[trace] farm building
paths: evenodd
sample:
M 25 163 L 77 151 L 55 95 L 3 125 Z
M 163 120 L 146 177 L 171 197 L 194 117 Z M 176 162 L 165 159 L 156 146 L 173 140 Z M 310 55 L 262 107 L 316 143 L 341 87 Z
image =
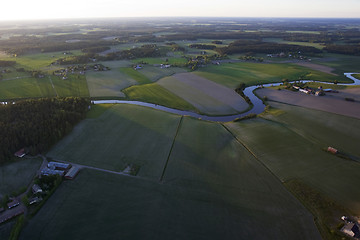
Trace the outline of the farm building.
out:
M 53 175 L 57 175 L 64 176 L 64 173 L 66 173 L 62 170 L 54 170 L 47 168 L 46 168 L 41 171 L 41 175 L 46 176 Z
M 21 203 L 16 199 L 13 200 L 13 201 L 7 204 L 8 208 L 10 209 L 15 207 L 19 205 Z
M 43 200 L 42 199 L 41 197 L 34 197 L 30 199 L 29 200 L 29 204 L 31 205 L 35 203 L 37 203 Z
M 26 155 L 25 150 L 23 147 L 22 149 L 21 149 L 14 154 L 15 156 L 21 158 L 25 156 Z
M 327 149 L 327 151 L 333 154 L 337 154 L 338 152 L 338 150 L 334 148 L 329 146 Z
M 40 187 L 39 185 L 35 184 L 32 186 L 32 190 L 33 194 L 42 193 L 43 191 Z
M 350 236 L 356 238 L 360 238 L 360 229 L 358 224 L 357 223 L 349 222 L 350 223 L 346 223 L 342 229 L 341 230 L 341 231 Z
M 75 177 L 78 173 L 80 169 L 78 167 L 74 166 L 66 173 L 65 178 L 68 179 L 74 179 Z
M 49 169 L 54 170 L 65 170 L 70 169 L 71 165 L 70 164 L 55 162 L 49 162 L 47 166 L 48 166 Z

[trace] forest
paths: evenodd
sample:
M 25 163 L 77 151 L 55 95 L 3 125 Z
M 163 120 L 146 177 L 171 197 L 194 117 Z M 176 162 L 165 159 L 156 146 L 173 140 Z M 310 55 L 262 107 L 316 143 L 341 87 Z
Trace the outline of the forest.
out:
M 64 98 L 56 98 L 23 100 L 18 101 L 14 104 L 0 104 L 0 130 L 1 134 L 0 143 L 0 164 L 11 159 L 16 151 L 23 148 L 31 155 L 35 155 L 43 152 L 47 150 L 55 143 L 67 134 L 71 132 L 72 128 L 81 120 L 84 119 L 90 103 L 87 99 L 76 97 L 68 97 Z

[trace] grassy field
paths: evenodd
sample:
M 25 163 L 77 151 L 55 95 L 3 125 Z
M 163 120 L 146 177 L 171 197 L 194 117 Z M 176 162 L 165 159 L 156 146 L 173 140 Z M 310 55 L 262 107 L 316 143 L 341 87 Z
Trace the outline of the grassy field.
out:
M 280 38 L 266 38 L 262 40 L 265 42 L 269 42 L 273 43 L 286 44 L 294 45 L 307 46 L 316 47 L 314 48 L 322 49 L 326 46 L 320 43 L 303 42 L 289 41 L 284 40 Z
M 153 82 L 157 81 L 162 78 L 164 77 L 173 75 L 177 73 L 182 73 L 187 72 L 187 70 L 182 68 L 174 67 L 167 68 L 163 68 L 152 66 L 147 66 L 145 65 L 143 69 L 140 70 L 141 73 Z
M 42 70 L 46 71 L 51 63 L 56 61 L 58 59 L 65 57 L 65 55 L 61 52 L 53 52 L 49 53 L 43 53 L 29 54 L 16 57 L 4 56 L 0 56 L 0 60 L 15 61 L 17 62 L 16 68 L 24 68 L 28 70 Z M 70 51 L 75 55 L 78 55 L 82 53 L 79 51 Z
M 12 80 L 0 81 L 0 99 L 3 100 L 20 98 L 43 97 L 55 97 L 56 94 L 48 78 L 28 78 L 16 79 Z
M 47 80 L 51 79 L 51 80 L 54 85 L 57 95 L 61 97 L 75 96 L 84 97 L 90 97 L 87 82 L 85 76 L 81 75 L 68 75 L 68 79 L 64 80 L 60 77 L 54 76 L 49 76 Z
M 343 75 L 346 72 L 360 72 L 360 68 L 359 64 L 360 58 L 359 56 L 344 55 L 338 54 L 333 54 L 325 53 L 327 54 L 323 54 L 323 58 L 314 58 L 311 62 L 316 63 L 331 67 L 335 69 L 334 72 L 335 73 L 339 75 Z
M 132 79 L 136 80 L 138 84 L 144 84 L 151 83 L 151 82 L 141 71 L 135 70 L 132 68 L 120 68 L 120 71 L 125 74 L 132 78 Z
M 183 99 L 169 91 L 165 88 L 161 86 L 156 83 L 151 83 L 153 84 L 149 84 L 138 86 L 133 86 L 124 90 L 123 91 L 129 99 L 134 100 L 146 102 L 153 103 L 168 107 L 173 108 L 184 110 L 196 110 L 194 106 L 187 102 Z
M 360 79 L 360 74 L 355 74 L 353 75 L 352 76 L 358 79 Z
M 19 239 L 61 239 L 70 235 L 75 238 L 97 239 L 99 235 L 108 239 L 115 239 L 119 238 L 134 239 L 148 238 L 153 239 L 257 239 L 264 237 L 264 231 L 268 239 L 321 239 L 310 215 L 285 189 L 280 182 L 246 151 L 222 125 L 184 118 L 180 126 L 162 183 L 155 179 L 132 178 L 87 170 L 83 170 L 73 182 L 64 182 L 46 204 L 25 228 Z M 157 159 L 149 163 L 153 168 L 152 173 L 161 173 L 165 162 L 159 165 L 160 160 L 165 158 L 157 154 L 165 148 L 168 153 L 170 145 L 161 146 L 153 131 L 149 136 L 152 140 L 148 139 L 147 130 L 137 126 L 129 126 L 117 116 L 116 121 L 109 117 L 109 113 L 116 110 L 115 106 L 98 118 L 99 123 L 109 126 L 114 135 L 123 135 L 124 140 L 112 138 L 107 131 L 107 138 L 111 138 L 112 145 L 116 145 L 117 159 L 133 150 L 141 153 L 141 158 L 146 160 Z M 87 132 L 86 142 L 72 141 L 68 146 L 76 147 L 78 151 L 82 151 L 81 145 L 87 145 L 87 151 L 98 144 L 102 147 L 103 136 L 98 134 L 89 136 L 89 129 L 93 134 L 95 127 L 80 126 L 79 132 Z M 139 112 L 151 118 L 144 119 L 134 115 L 135 121 L 163 132 L 165 128 L 160 119 L 152 119 L 153 114 L 159 115 L 158 111 L 150 110 L 143 113 L 144 109 L 140 107 Z M 94 151 L 90 153 L 82 152 L 85 163 L 97 158 L 92 154 L 98 154 Z M 156 152 L 143 153 L 144 145 L 156 145 Z M 109 152 L 97 159 L 97 166 L 109 160 Z M 171 116 L 172 125 L 177 127 L 179 118 L 162 112 L 161 115 Z M 124 110 L 121 115 L 134 116 L 133 107 Z M 61 148 L 61 144 L 55 147 L 63 155 L 68 149 Z M 174 138 L 173 127 L 167 141 L 171 143 Z M 120 127 L 126 129 L 127 136 L 117 131 Z M 139 175 L 150 177 L 143 171 L 141 167 Z M 113 151 L 111 147 L 106 147 L 107 152 Z M 128 136 L 138 136 L 132 140 Z M 81 154 L 75 153 L 77 160 Z M 72 140 L 76 139 L 73 132 Z M 127 146 L 123 145 L 126 140 Z
M 12 192 L 17 192 L 23 187 L 27 187 L 27 186 L 35 175 L 40 166 L 42 161 L 39 159 L 25 159 L 15 162 L 9 163 L 5 165 L 0 166 L 0 200 L 5 194 L 11 195 Z
M 92 119 L 97 118 L 101 115 L 107 110 L 113 106 L 115 105 L 113 104 L 96 104 L 91 106 L 91 110 L 88 112 L 87 113 L 86 118 Z
M 125 97 L 124 93 L 121 92 L 121 90 L 133 85 L 137 84 L 137 81 L 125 74 L 114 68 L 110 71 L 94 72 L 89 72 L 86 74 L 86 78 L 89 89 L 90 95 L 92 97 Z
M 57 144 L 47 155 L 52 158 L 67 161 L 103 168 L 116 171 L 122 171 L 127 165 L 132 163 L 141 166 L 139 175 L 158 179 L 161 174 L 163 165 L 165 162 L 181 116 L 174 115 L 159 111 L 155 111 L 149 108 L 130 105 L 119 104 L 112 107 L 95 119 L 87 119 L 77 126 L 71 134 Z M 98 111 L 94 109 L 91 111 Z
M 271 121 L 260 119 L 249 120 L 244 122 L 230 123 L 226 125 L 271 171 L 283 181 L 287 181 L 296 178 L 318 190 L 356 214 L 360 214 L 360 194 L 355 183 L 360 181 L 359 173 L 360 167 L 358 163 L 340 158 L 323 151 L 328 145 L 341 148 L 344 146 L 344 151 L 354 154 L 359 138 L 356 134 L 360 126 L 358 120 L 339 116 L 312 110 L 303 111 L 296 107 L 281 107 L 277 105 L 283 112 L 269 117 Z M 290 111 L 289 108 L 295 108 Z M 343 130 L 340 126 L 344 126 Z M 308 117 L 306 113 L 310 114 Z M 339 121 L 341 118 L 343 122 Z
M 336 80 L 339 82 L 344 81 L 351 82 L 342 76 L 334 76 L 329 74 L 303 67 L 291 64 L 275 64 L 253 63 L 242 62 L 240 63 L 233 63 L 223 64 L 219 66 L 211 65 L 197 71 L 195 73 L 210 80 L 231 88 L 236 88 L 240 83 L 244 83 L 248 86 L 253 85 L 266 83 L 279 82 L 283 79 L 298 80 L 300 76 L 304 79 L 322 81 L 327 81 L 332 82 Z

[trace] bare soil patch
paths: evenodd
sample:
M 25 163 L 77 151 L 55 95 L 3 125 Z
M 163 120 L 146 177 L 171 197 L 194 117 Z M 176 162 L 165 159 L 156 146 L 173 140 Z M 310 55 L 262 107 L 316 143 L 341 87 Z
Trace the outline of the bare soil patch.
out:
M 225 104 L 226 105 L 230 106 L 240 112 L 247 109 L 248 105 L 244 99 L 240 96 L 232 89 L 226 87 L 216 83 L 194 74 L 190 73 L 182 73 L 174 75 L 177 80 L 199 90 L 200 91 Z
M 301 66 L 310 68 L 311 69 L 319 71 L 330 74 L 335 76 L 339 76 L 331 71 L 335 70 L 334 69 L 330 67 L 318 64 L 311 63 L 307 62 L 297 62 L 296 64 Z
M 343 98 L 328 96 L 317 97 L 313 95 L 309 95 L 302 93 L 298 92 L 294 92 L 286 90 L 262 89 L 258 89 L 257 93 L 260 97 L 267 96 L 268 99 L 271 100 L 298 106 L 324 111 L 338 114 L 352 117 L 360 119 L 360 102 L 356 101 L 352 102 L 347 101 Z

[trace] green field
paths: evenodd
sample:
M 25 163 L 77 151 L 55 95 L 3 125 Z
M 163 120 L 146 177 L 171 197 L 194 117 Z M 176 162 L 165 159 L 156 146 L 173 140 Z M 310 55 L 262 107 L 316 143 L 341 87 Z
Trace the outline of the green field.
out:
M 342 76 L 336 76 L 325 73 L 307 68 L 291 64 L 275 64 L 253 63 L 242 62 L 240 63 L 233 63 L 223 64 L 219 66 L 211 65 L 197 71 L 195 73 L 210 80 L 231 88 L 236 88 L 241 83 L 245 83 L 247 86 L 260 84 L 277 82 L 281 82 L 282 79 L 297 80 L 301 77 L 308 80 L 327 81 L 332 82 L 336 80 L 339 82 L 345 81 L 349 82 L 351 81 Z
M 9 163 L 5 165 L 0 166 L 0 199 L 6 194 L 10 195 L 14 192 L 18 191 L 22 188 L 27 186 L 35 175 L 41 164 L 41 159 L 22 159 L 24 160 Z
M 137 81 L 129 76 L 121 72 L 117 68 L 113 68 L 109 71 L 105 71 L 97 72 L 93 71 L 86 73 L 86 78 L 89 89 L 90 95 L 92 97 L 125 97 L 124 93 L 121 92 L 121 90 L 133 85 L 137 84 Z
M 74 96 L 85 97 L 89 97 L 89 92 L 87 82 L 85 76 L 81 75 L 68 75 L 68 79 L 64 80 L 60 77 L 54 76 L 49 76 L 48 79 L 52 79 L 51 80 L 54 85 L 57 95 L 57 96 L 62 97 Z
M 163 68 L 152 66 L 144 66 L 144 68 L 138 71 L 145 76 L 153 82 L 154 82 L 164 77 L 174 75 L 172 74 L 181 73 L 187 72 L 187 70 L 182 68 L 177 67 Z
M 15 61 L 17 62 L 16 68 L 24 68 L 28 70 L 41 70 L 45 71 L 49 69 L 50 67 L 49 65 L 53 62 L 54 62 L 58 59 L 65 57 L 66 55 L 63 54 L 63 52 L 53 52 L 49 53 L 43 53 L 29 54 L 16 57 L 4 56 L 0 56 L 0 60 Z M 78 50 L 79 51 L 71 51 L 74 55 L 78 55 L 82 53 Z
M 133 79 L 139 84 L 144 84 L 151 83 L 151 82 L 141 71 L 135 70 L 132 68 L 120 68 L 120 71 L 125 74 L 132 78 Z
M 124 90 L 123 91 L 129 99 L 157 104 L 168 107 L 173 108 L 184 110 L 197 110 L 191 104 L 187 102 L 183 99 L 164 88 L 156 83 L 151 83 L 153 84 L 149 84 L 138 86 L 133 86 Z
M 226 125 L 275 175 L 283 181 L 287 181 L 295 178 L 311 186 L 337 202 L 355 214 L 360 214 L 360 194 L 355 183 L 360 181 L 359 173 L 360 167 L 359 163 L 340 158 L 323 151 L 323 148 L 330 146 L 336 147 L 347 153 L 359 156 L 358 144 L 359 140 L 360 121 L 358 120 L 337 115 L 280 104 L 273 105 L 282 110 L 279 114 L 265 116 L 271 120 L 258 119 L 250 120 L 244 122 L 230 123 Z
M 268 239 L 321 239 L 313 221 L 312 217 L 296 199 L 289 194 L 278 180 L 238 142 L 221 124 L 205 122 L 185 117 L 180 122 L 180 117 L 145 108 L 130 106 L 114 106 L 96 119 L 86 121 L 79 125 L 72 134 L 57 145 L 48 155 L 99 167 L 110 167 L 115 170 L 124 155 L 135 163 L 143 164 L 137 178 L 97 172 L 92 170 L 82 170 L 74 181 L 64 182 L 46 204 L 25 228 L 21 234 L 20 239 L 44 239 L 63 238 L 70 235 L 74 238 L 98 239 L 99 234 L 106 239 L 124 238 L 129 239 L 149 238 L 154 239 L 168 239 L 172 238 L 185 239 L 261 239 L 265 230 Z M 170 148 L 171 152 L 162 183 L 158 181 L 163 171 Z M 102 130 L 98 130 L 101 123 Z
M 354 77 L 360 80 L 360 74 L 353 74 L 355 75 L 351 75 Z
M 309 46 L 314 47 L 319 49 L 323 49 L 325 46 L 324 44 L 318 43 L 305 42 L 287 41 L 280 38 L 264 38 L 263 41 L 266 42 L 274 43 L 285 44 L 297 45 L 304 46 Z
M 353 72 L 357 73 L 360 72 L 360 66 L 359 64 L 360 58 L 359 56 L 355 56 L 338 54 L 333 54 L 325 53 L 327 54 L 323 54 L 323 58 L 316 58 L 312 59 L 312 62 L 315 63 L 325 65 L 331 67 L 335 69 L 336 70 L 332 71 L 340 76 L 344 74 L 346 72 Z
M 110 108 L 97 119 L 88 119 L 79 124 L 70 135 L 58 143 L 47 155 L 52 158 L 67 161 L 103 168 L 116 171 L 122 171 L 127 165 L 132 163 L 141 166 L 139 175 L 158 179 L 160 176 L 174 137 L 177 126 L 180 120 L 180 116 L 170 114 L 139 106 L 120 104 Z

